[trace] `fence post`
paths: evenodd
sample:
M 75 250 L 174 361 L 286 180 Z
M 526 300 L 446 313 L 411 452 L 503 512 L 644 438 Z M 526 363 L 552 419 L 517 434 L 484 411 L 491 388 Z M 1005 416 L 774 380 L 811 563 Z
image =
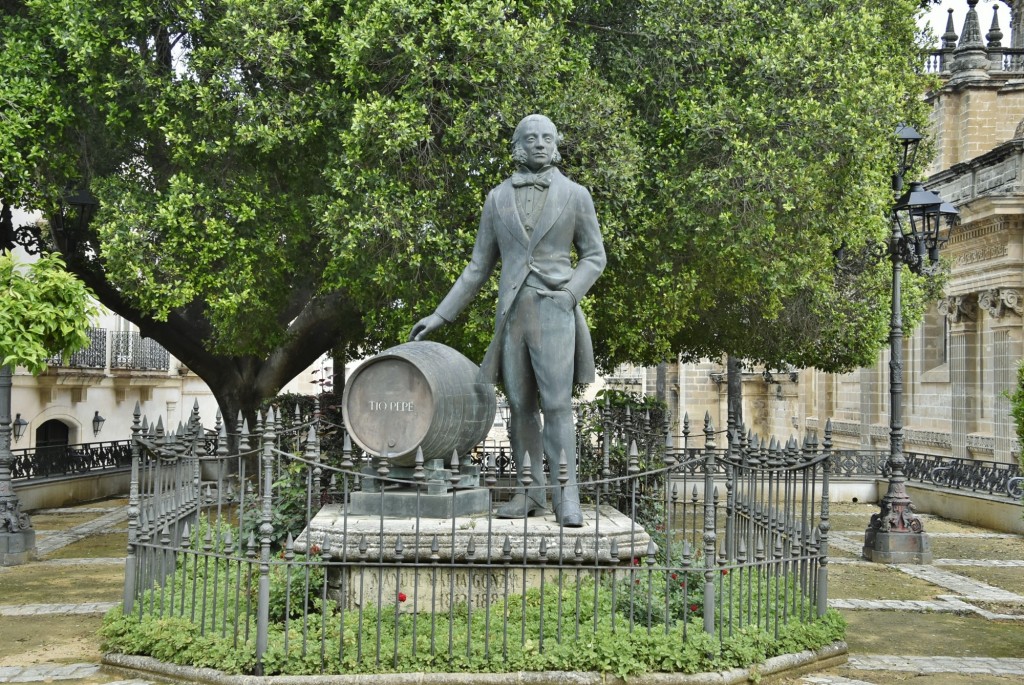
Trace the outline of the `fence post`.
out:
M 139 522 L 139 491 L 140 457 L 141 451 L 139 446 L 141 407 L 137 401 L 133 415 L 131 448 L 132 460 L 128 512 L 128 539 L 123 596 L 123 613 L 127 615 L 132 612 L 135 598 L 137 565 L 136 550 Z
M 256 667 L 256 675 L 263 675 L 263 667 L 262 658 L 267 648 L 268 642 L 270 590 L 270 548 L 273 531 L 272 518 L 273 454 L 275 446 L 276 436 L 274 430 L 274 410 L 272 407 L 268 409 L 263 436 L 262 502 L 261 523 L 259 527 L 260 543 L 260 559 L 257 602 Z
M 706 413 L 704 422 L 705 448 L 704 466 L 705 470 L 703 500 L 704 498 L 704 531 L 703 535 L 705 576 L 703 606 L 704 631 L 710 634 L 715 633 L 715 596 L 714 581 L 717 570 L 716 563 L 716 547 L 715 504 L 712 494 L 714 489 L 714 480 L 716 465 L 714 431 L 714 427 L 709 413 Z
M 819 568 L 817 582 L 817 612 L 820 617 L 827 611 L 828 597 L 828 534 L 830 529 L 829 512 L 830 499 L 829 494 L 831 462 L 832 435 L 831 418 L 826 421 L 825 433 L 822 444 L 826 458 L 822 461 L 823 473 L 821 520 L 818 526 L 819 534 Z

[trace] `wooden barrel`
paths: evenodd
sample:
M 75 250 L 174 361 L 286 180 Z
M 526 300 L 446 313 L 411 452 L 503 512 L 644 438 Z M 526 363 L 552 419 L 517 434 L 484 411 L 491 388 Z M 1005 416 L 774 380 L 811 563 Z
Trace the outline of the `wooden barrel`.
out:
M 422 341 L 406 343 L 389 349 L 361 364 L 346 381 L 342 404 L 344 422 L 353 441 L 373 456 L 387 456 L 395 466 L 414 466 L 417 447 L 422 448 L 425 461 L 439 458 L 448 463 L 455 450 L 461 457 L 483 440 L 492 426 L 496 410 L 495 390 L 492 384 L 478 382 L 479 367 L 456 350 L 435 342 Z

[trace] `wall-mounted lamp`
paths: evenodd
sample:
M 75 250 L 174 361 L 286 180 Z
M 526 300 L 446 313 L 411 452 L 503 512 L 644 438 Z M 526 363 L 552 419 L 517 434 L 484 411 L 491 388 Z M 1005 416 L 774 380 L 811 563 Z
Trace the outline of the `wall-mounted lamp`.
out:
M 21 414 L 18 413 L 13 423 L 13 437 L 16 444 L 24 434 L 25 430 L 28 426 L 28 422 L 21 418 Z
M 105 421 L 104 417 L 101 416 L 97 410 L 94 415 L 92 422 L 92 426 L 94 434 L 94 437 L 98 435 L 101 430 L 103 425 Z

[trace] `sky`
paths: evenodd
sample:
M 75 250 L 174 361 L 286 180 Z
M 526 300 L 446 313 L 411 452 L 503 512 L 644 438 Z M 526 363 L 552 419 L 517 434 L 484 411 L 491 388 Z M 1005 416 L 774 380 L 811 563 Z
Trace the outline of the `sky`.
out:
M 958 35 L 962 33 L 963 23 L 968 7 L 967 0 L 944 0 L 940 5 L 932 7 L 924 17 L 923 22 L 931 25 L 934 34 L 940 38 L 945 29 L 949 9 L 953 9 L 954 29 Z M 989 0 L 988 2 L 980 1 L 976 7 L 983 38 L 991 26 L 992 18 L 992 8 L 995 2 Z M 1010 16 L 1009 7 L 1004 3 L 1000 2 L 998 11 L 999 19 L 999 26 L 1004 35 L 1002 42 L 1004 46 L 1009 45 L 1009 24 Z

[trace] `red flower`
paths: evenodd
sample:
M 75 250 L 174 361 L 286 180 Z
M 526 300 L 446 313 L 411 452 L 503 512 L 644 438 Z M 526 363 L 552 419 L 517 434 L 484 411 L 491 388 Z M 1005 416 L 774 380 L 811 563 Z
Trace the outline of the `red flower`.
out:
M 632 561 L 632 565 L 635 566 L 639 566 L 640 564 L 640 559 L 638 558 L 633 558 Z
M 721 575 L 728 575 L 729 571 L 727 569 L 723 569 L 721 572 Z
M 685 582 L 681 582 L 679 586 L 684 589 L 686 588 L 686 582 L 684 581 Z
M 700 607 L 696 604 L 691 604 L 689 608 L 691 612 L 696 612 L 699 608 Z
M 404 602 L 407 600 L 407 596 L 404 592 L 399 592 L 397 596 L 399 602 Z
M 321 550 L 321 546 L 315 544 L 310 547 L 310 553 L 315 555 L 320 554 Z
M 679 576 L 675 573 L 672 573 L 670 577 L 671 577 L 672 580 L 676 580 L 678 577 Z
M 636 579 L 635 583 L 638 585 L 641 584 L 641 580 L 640 579 Z

